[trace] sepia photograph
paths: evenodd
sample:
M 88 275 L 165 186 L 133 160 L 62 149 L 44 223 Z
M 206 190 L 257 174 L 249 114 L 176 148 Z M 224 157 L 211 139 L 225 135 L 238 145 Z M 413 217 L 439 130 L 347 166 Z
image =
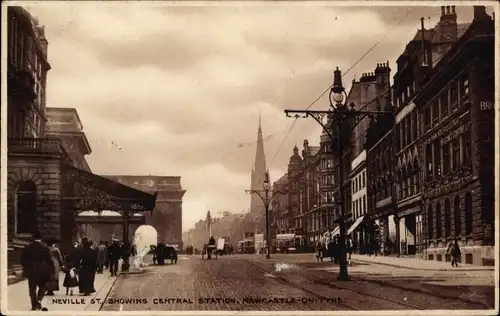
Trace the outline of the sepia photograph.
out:
M 344 315 L 362 311 L 380 314 L 498 315 L 498 175 L 498 119 L 499 85 L 498 2 L 400 1 L 7 1 L 2 3 L 1 186 L 0 236 L 1 314 L 22 315 L 40 312 L 59 315 L 128 314 L 161 315 L 194 314 Z

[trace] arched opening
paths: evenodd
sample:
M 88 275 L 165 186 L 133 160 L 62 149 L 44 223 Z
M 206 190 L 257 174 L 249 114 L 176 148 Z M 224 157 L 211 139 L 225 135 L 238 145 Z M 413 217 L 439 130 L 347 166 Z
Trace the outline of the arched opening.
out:
M 470 193 L 467 193 L 465 197 L 465 226 L 466 234 L 471 234 L 473 231 L 473 217 L 472 210 L 473 212 L 472 205 L 472 197 Z
M 462 227 L 462 214 L 460 204 L 460 197 L 458 196 L 456 196 L 454 200 L 454 222 L 455 236 L 459 236 L 461 235 Z
M 440 202 L 437 202 L 436 207 L 436 238 L 441 238 L 442 234 L 442 225 L 441 206 Z
M 432 204 L 429 204 L 428 206 L 427 215 L 427 219 L 428 235 L 428 239 L 432 239 L 433 237 L 433 209 Z
M 36 231 L 38 227 L 37 214 L 37 202 L 36 204 L 37 197 L 36 186 L 33 181 L 22 181 L 19 185 L 16 195 L 15 234 L 32 234 Z
M 448 199 L 446 199 L 445 202 L 444 212 L 445 228 L 445 237 L 447 237 L 451 236 L 451 216 L 450 212 L 451 212 L 450 208 L 450 204 Z

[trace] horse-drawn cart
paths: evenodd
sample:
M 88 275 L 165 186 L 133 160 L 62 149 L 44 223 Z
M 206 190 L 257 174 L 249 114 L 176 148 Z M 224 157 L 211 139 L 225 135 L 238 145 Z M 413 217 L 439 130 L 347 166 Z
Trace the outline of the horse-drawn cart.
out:
M 215 255 L 215 259 L 218 259 L 219 254 L 222 254 L 224 250 L 225 242 L 224 238 L 219 238 L 216 244 L 204 244 L 202 252 L 202 259 L 205 259 L 205 254 L 208 261 L 212 259 L 212 255 Z
M 204 244 L 202 252 L 202 259 L 204 260 L 206 255 L 206 259 L 209 260 L 213 259 L 212 258 L 212 254 L 215 254 L 215 259 L 218 259 L 218 257 L 216 249 L 216 245 L 214 245 Z

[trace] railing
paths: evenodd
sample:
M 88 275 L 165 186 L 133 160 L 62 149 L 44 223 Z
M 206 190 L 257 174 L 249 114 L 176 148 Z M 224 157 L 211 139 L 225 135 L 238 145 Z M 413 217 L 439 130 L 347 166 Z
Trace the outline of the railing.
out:
M 59 154 L 67 158 L 70 157 L 69 156 L 62 144 L 60 140 L 56 138 L 21 138 L 17 139 L 8 139 L 8 153 L 24 153 L 51 154 Z

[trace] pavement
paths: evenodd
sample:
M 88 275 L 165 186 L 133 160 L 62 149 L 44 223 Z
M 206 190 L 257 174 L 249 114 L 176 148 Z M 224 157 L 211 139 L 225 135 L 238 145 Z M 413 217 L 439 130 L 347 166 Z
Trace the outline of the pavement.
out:
M 460 263 L 458 267 L 452 267 L 450 262 L 434 261 L 412 258 L 406 258 L 400 257 L 400 258 L 389 256 L 371 256 L 354 254 L 351 256 L 352 260 L 375 264 L 397 267 L 416 270 L 429 271 L 495 271 L 495 266 L 478 266 Z
M 83 296 L 78 293 L 78 288 L 75 288 L 73 296 L 66 295 L 66 289 L 61 286 L 64 279 L 64 273 L 60 273 L 60 291 L 56 292 L 54 296 L 45 296 L 42 302 L 42 306 L 46 307 L 49 312 L 80 311 L 78 312 L 91 311 L 98 311 L 115 282 L 118 277 L 111 277 L 109 271 L 106 271 L 102 274 L 96 274 L 94 286 L 95 285 L 96 292 L 88 296 Z M 28 290 L 28 282 L 26 279 L 19 282 L 7 286 L 8 296 L 7 304 L 8 310 L 5 314 L 9 314 L 9 311 L 21 312 L 30 311 L 31 305 Z

